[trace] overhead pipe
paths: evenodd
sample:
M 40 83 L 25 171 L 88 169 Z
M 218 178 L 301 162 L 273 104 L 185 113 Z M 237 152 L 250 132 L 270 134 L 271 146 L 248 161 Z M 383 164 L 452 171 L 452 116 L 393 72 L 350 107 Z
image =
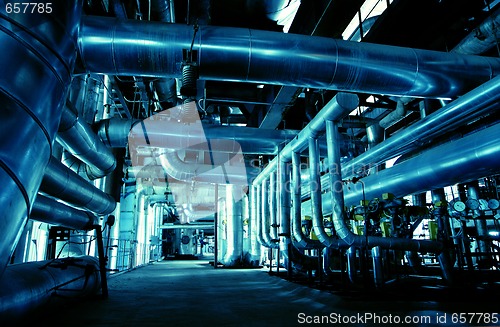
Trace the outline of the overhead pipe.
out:
M 408 153 L 416 149 L 429 142 L 436 137 L 448 132 L 452 131 L 461 126 L 484 115 L 496 112 L 499 108 L 498 103 L 500 100 L 500 77 L 496 77 L 446 105 L 440 109 L 408 127 L 407 127 L 366 152 L 342 165 L 342 174 L 344 178 L 349 178 L 358 174 L 364 167 L 377 165 L 397 156 Z
M 347 115 L 358 106 L 359 102 L 358 96 L 354 94 L 344 93 L 339 93 L 332 98 L 304 129 L 300 131 L 298 135 L 289 142 L 279 153 L 279 158 L 277 157 L 270 161 L 258 176 L 253 180 L 253 185 L 258 185 L 274 171 L 277 169 L 278 161 L 282 160 L 287 162 L 291 162 L 293 152 L 297 152 L 301 153 L 308 145 L 309 139 L 311 136 L 317 138 L 324 130 L 324 121 L 329 120 L 338 120 Z
M 500 7 L 490 16 L 483 21 L 478 27 L 473 30 L 457 45 L 449 52 L 472 55 L 478 55 L 483 53 L 498 45 L 498 41 L 500 38 Z
M 36 310 L 54 301 L 63 301 L 63 299 L 89 298 L 97 293 L 101 287 L 101 282 L 99 270 L 99 262 L 97 258 L 88 256 L 68 258 L 17 264 L 8 266 L 0 282 L 0 316 L 3 322 L 18 322 L 28 316 Z
M 97 214 L 103 215 L 112 213 L 116 207 L 116 203 L 113 197 L 101 191 L 74 172 L 65 166 L 55 158 L 51 157 L 44 174 L 40 190 L 45 193 L 62 200 L 67 203 L 77 207 L 89 210 Z
M 78 230 L 91 230 L 98 222 L 98 218 L 93 214 L 89 212 L 75 209 L 45 196 L 41 194 L 38 194 L 36 200 L 33 205 L 29 218 L 38 221 L 50 224 Z
M 0 199 L 0 237 L 2 241 L 0 245 L 0 278 L 19 239 L 42 180 L 43 172 L 51 156 L 51 148 L 57 129 L 66 94 L 70 84 L 76 56 L 77 34 L 81 16 L 82 0 L 56 0 L 51 2 L 52 13 L 31 15 L 25 14 L 7 14 L 3 7 L 0 16 L 0 41 L 4 50 L 0 52 L 0 61 L 2 65 L 2 72 L 0 76 L 0 101 L 2 108 L 0 115 L 0 181 L 3 190 Z M 2 6 L 17 2 L 10 0 L 3 0 Z
M 405 117 L 407 113 L 404 102 L 400 100 L 397 101 L 396 109 L 383 118 L 379 121 L 379 125 L 383 128 L 387 128 L 394 124 Z
M 363 178 L 359 182 L 344 189 L 344 206 L 357 205 L 362 198 L 371 199 L 387 192 L 391 193 L 398 197 L 425 192 L 430 189 L 435 189 L 479 179 L 485 177 L 498 174 L 500 170 L 499 160 L 500 156 L 500 146 L 497 141 L 500 136 L 500 125 L 496 124 L 460 139 L 433 148 L 390 168 L 383 170 L 374 175 Z M 324 212 L 332 212 L 332 202 L 330 196 L 323 196 L 322 203 Z M 303 214 L 307 214 L 307 210 L 303 210 Z
M 83 18 L 79 38 L 80 51 L 86 72 L 97 72 L 102 74 L 128 76 L 180 77 L 184 50 L 191 48 L 198 53 L 199 78 L 205 80 L 239 81 L 348 91 L 402 96 L 425 97 L 452 97 L 462 94 L 500 73 L 500 59 L 374 44 L 345 41 L 329 38 L 226 27 L 201 26 L 195 35 L 192 26 L 130 20 L 126 21 L 111 18 L 87 16 Z M 273 43 L 273 49 L 268 48 Z
M 83 121 L 70 110 L 66 107 L 63 111 L 61 120 L 56 138 L 56 140 L 74 156 L 87 164 L 86 171 L 88 178 L 92 180 L 100 178 L 105 176 L 112 172 L 116 167 L 116 159 L 111 151 L 98 137 L 87 123 Z
M 234 165 L 227 164 L 217 165 L 194 163 L 187 163 L 181 160 L 176 152 L 166 151 L 159 154 L 158 158 L 165 172 L 173 178 L 182 181 L 189 181 L 193 180 L 203 182 L 222 184 L 229 184 L 248 185 L 251 177 L 256 175 L 258 170 L 255 168 L 245 167 L 245 165 L 241 163 Z

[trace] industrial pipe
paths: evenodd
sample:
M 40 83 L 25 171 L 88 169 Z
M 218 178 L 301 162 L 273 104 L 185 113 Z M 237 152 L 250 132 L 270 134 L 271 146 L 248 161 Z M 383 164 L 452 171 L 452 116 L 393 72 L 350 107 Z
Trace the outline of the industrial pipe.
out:
M 277 239 L 273 240 L 270 235 L 270 214 L 269 191 L 269 180 L 267 179 L 261 184 L 261 224 L 262 238 L 263 242 L 262 245 L 268 248 L 278 248 Z
M 291 181 L 292 183 L 291 187 L 293 191 L 293 209 L 291 212 L 291 237 L 293 244 L 299 248 L 304 249 L 308 249 L 325 247 L 317 240 L 312 240 L 305 235 L 302 230 L 302 224 L 301 217 L 302 219 L 301 206 L 302 202 L 301 197 L 301 182 L 300 159 L 300 154 L 296 152 L 293 152 L 292 157 L 292 177 Z
M 17 322 L 31 313 L 52 301 L 61 301 L 65 298 L 78 298 L 89 297 L 96 294 L 101 287 L 98 259 L 86 256 L 80 257 L 59 259 L 11 265 L 7 267 L 0 282 L 0 316 L 3 322 Z
M 70 83 L 76 56 L 77 32 L 81 16 L 82 0 L 55 0 L 51 2 L 52 13 L 36 14 L 7 14 L 3 7 L 0 16 L 0 43 L 5 51 L 0 51 L 0 61 L 2 65 L 2 72 L 0 76 L 0 102 L 2 107 L 0 117 L 0 181 L 2 192 L 0 198 L 0 237 L 2 241 L 0 245 L 0 278 L 6 266 L 20 236 L 42 180 L 43 172 L 51 156 L 51 148 L 57 129 L 66 94 Z M 1 6 L 17 2 L 12 0 L 3 0 Z
M 478 27 L 473 30 L 457 45 L 449 52 L 452 52 L 462 54 L 478 55 L 483 53 L 494 47 L 496 44 L 498 47 L 498 41 L 500 37 L 500 7 L 490 16 L 483 21 Z
M 279 160 L 291 162 L 293 152 L 301 152 L 307 147 L 310 137 L 318 137 L 324 130 L 324 121 L 329 120 L 338 120 L 347 115 L 358 106 L 359 100 L 357 95 L 346 93 L 339 93 L 332 98 L 304 129 L 279 152 L 279 158 L 277 157 L 270 161 L 266 167 L 262 171 L 253 181 L 253 185 L 259 185 L 264 179 L 268 177 L 271 172 L 276 170 Z
M 444 107 L 406 128 L 400 131 L 383 142 L 375 146 L 368 151 L 342 165 L 342 172 L 343 178 L 349 178 L 356 175 L 363 167 L 377 165 L 387 160 L 414 150 L 429 142 L 436 137 L 448 132 L 455 130 L 456 128 L 487 114 L 491 114 L 499 109 L 498 103 L 500 100 L 500 76 L 487 82 L 455 100 Z
M 221 165 L 194 163 L 187 163 L 181 160 L 176 152 L 164 151 L 159 154 L 158 158 L 165 172 L 171 177 L 177 180 L 184 181 L 195 181 L 222 184 L 230 184 L 247 185 L 251 182 L 251 178 L 256 175 L 258 170 L 255 168 L 245 167 L 244 163 L 237 162 L 236 164 L 232 165 L 228 162 Z M 238 151 L 234 154 L 238 157 Z M 240 151 L 239 157 L 243 157 Z
M 116 159 L 111 151 L 98 137 L 87 123 L 83 121 L 69 109 L 65 107 L 62 112 L 62 116 L 57 135 L 56 140 L 75 157 L 87 164 L 86 171 L 88 177 L 92 180 L 106 176 L 116 168 Z
M 226 208 L 227 226 L 226 224 L 227 232 L 226 239 L 227 243 L 226 252 L 222 262 L 226 266 L 235 266 L 242 263 L 243 245 L 243 228 L 241 192 L 242 192 L 241 187 L 234 185 L 226 185 Z
M 77 207 L 89 210 L 97 214 L 109 214 L 114 211 L 116 204 L 115 200 L 109 195 L 101 191 L 74 172 L 65 166 L 55 158 L 51 157 L 46 169 L 40 189 L 43 192 L 60 199 L 67 203 Z
M 38 193 L 36 200 L 33 205 L 29 218 L 38 221 L 44 222 L 50 224 L 78 230 L 92 230 L 94 225 L 98 224 L 98 220 L 96 216 L 88 212 L 75 209 Z
M 199 78 L 206 80 L 240 81 L 328 89 L 402 96 L 441 97 L 451 97 L 459 95 L 488 80 L 500 72 L 500 59 L 488 58 L 433 51 L 346 41 L 336 39 L 229 27 L 201 26 L 195 35 L 192 25 L 166 24 L 132 20 L 126 21 L 110 18 L 88 16 L 83 18 L 79 41 L 80 51 L 86 71 L 114 75 L 152 76 L 159 77 L 179 77 L 181 73 L 180 64 L 183 60 L 183 50 L 191 48 L 198 53 Z M 270 51 L 269 44 L 274 44 Z

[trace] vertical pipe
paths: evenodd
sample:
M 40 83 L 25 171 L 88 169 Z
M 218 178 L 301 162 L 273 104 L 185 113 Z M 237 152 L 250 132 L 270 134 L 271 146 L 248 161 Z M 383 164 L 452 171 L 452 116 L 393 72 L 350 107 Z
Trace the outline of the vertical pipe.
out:
M 288 247 L 291 241 L 290 236 L 290 201 L 291 197 L 290 190 L 290 167 L 289 163 L 283 160 L 280 160 L 279 165 L 279 171 L 278 190 L 280 207 L 279 214 L 280 212 L 279 223 L 279 249 L 284 255 L 287 259 L 287 263 L 290 259 L 289 258 Z
M 372 248 L 373 268 L 374 280 L 376 287 L 380 287 L 382 286 L 384 282 L 383 269 L 383 265 L 381 253 L 380 248 L 379 246 L 376 246 Z
M 278 187 L 276 180 L 276 172 L 270 173 L 269 184 L 269 193 L 270 213 L 269 211 L 270 217 L 270 234 L 271 240 L 276 240 L 278 237 L 278 231 L 277 227 L 278 223 L 278 213 L 279 213 L 277 205 L 278 201 L 277 200 L 277 196 L 279 196 Z
M 218 263 L 218 250 L 219 244 L 218 235 L 219 237 L 218 228 L 219 211 L 218 204 L 218 184 L 215 184 L 214 189 L 215 187 L 214 196 L 214 202 L 215 206 L 214 215 L 214 241 L 215 239 L 214 246 L 214 269 L 217 269 Z

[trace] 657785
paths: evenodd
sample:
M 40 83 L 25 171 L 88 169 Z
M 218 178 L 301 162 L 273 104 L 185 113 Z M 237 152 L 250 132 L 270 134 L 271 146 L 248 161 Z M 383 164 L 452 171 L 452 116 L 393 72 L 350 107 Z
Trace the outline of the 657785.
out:
M 42 14 L 46 13 L 48 14 L 52 13 L 53 8 L 52 7 L 52 3 L 24 2 L 15 2 L 13 3 L 8 3 L 5 5 L 5 9 L 8 14 L 13 13 L 17 14 L 19 13 L 28 14 L 32 14 L 37 13 Z

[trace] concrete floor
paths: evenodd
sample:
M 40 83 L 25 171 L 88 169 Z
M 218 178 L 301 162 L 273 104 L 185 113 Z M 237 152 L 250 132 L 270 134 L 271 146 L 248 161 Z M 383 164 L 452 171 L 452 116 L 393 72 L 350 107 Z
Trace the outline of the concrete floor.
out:
M 444 295 L 442 298 L 428 299 L 417 294 L 414 298 L 407 293 L 411 291 L 399 290 L 407 295 L 398 299 L 386 296 L 356 296 L 322 291 L 287 281 L 277 276 L 270 276 L 265 269 L 215 269 L 206 261 L 167 261 L 159 262 L 110 278 L 109 283 L 109 300 L 96 299 L 66 305 L 54 312 L 50 310 L 30 318 L 39 326 L 138 326 L 284 326 L 307 325 L 306 319 L 314 320 L 314 316 L 327 316 L 338 319 L 338 315 L 355 315 L 376 314 L 381 319 L 390 319 L 389 316 L 412 317 L 428 316 L 430 320 L 419 324 L 404 324 L 408 326 L 453 326 L 452 315 L 462 312 L 498 312 L 500 307 L 498 302 L 487 299 L 467 297 L 455 298 Z M 330 320 L 330 324 L 340 326 L 388 326 L 382 320 L 377 323 L 365 320 L 358 323 L 343 323 Z M 459 326 L 476 325 L 478 324 L 462 324 Z

